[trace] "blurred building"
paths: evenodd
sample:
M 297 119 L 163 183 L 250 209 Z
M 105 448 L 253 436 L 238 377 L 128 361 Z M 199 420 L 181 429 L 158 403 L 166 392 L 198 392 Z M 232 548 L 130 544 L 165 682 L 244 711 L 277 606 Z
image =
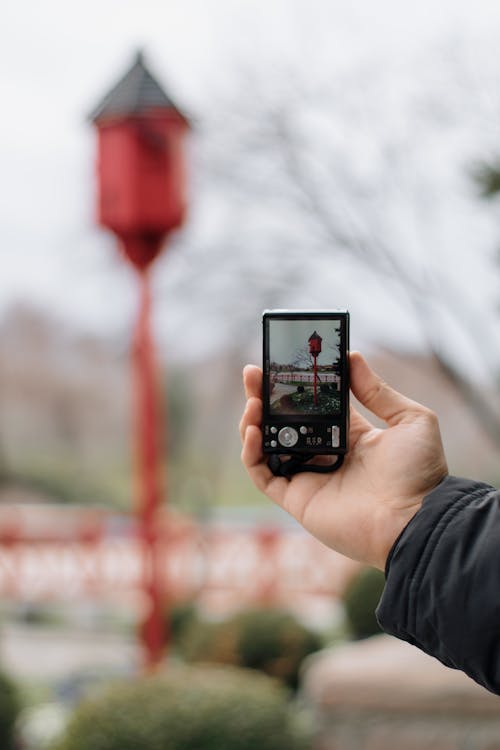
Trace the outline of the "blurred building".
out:
M 47 477 L 58 475 L 72 484 L 69 498 L 77 502 L 91 500 L 92 488 L 108 488 L 100 495 L 96 493 L 94 502 L 111 497 L 125 508 L 131 505 L 130 474 L 131 453 L 129 424 L 131 416 L 128 345 L 80 334 L 26 306 L 13 308 L 0 323 L 0 476 L 10 474 Z M 203 470 L 213 484 L 203 489 L 203 504 L 218 504 L 218 486 L 214 478 L 228 472 L 237 478 L 239 492 L 247 489 L 245 476 L 239 467 L 239 442 L 237 427 L 243 402 L 240 368 L 229 353 L 189 365 L 179 376 L 169 372 L 171 411 L 169 428 L 174 467 L 172 503 L 176 503 L 185 487 L 200 486 Z M 427 405 L 438 413 L 451 472 L 494 482 L 498 480 L 497 452 L 475 418 L 430 357 L 383 351 L 369 357 L 371 364 L 392 385 L 413 398 Z M 181 478 L 175 476 L 176 469 L 182 474 Z

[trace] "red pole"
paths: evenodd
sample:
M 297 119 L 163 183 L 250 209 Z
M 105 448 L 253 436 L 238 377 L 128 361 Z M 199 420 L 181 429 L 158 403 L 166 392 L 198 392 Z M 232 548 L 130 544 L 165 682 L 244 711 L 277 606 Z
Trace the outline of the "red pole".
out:
M 314 405 L 317 406 L 317 355 L 313 355 L 314 357 Z
M 259 547 L 259 555 L 261 563 L 260 568 L 261 573 L 257 595 L 258 601 L 262 606 L 267 607 L 277 604 L 279 587 L 278 556 L 279 533 L 276 529 L 268 528 L 257 530 L 257 539 Z
M 161 568 L 158 514 L 162 492 L 159 470 L 160 442 L 160 429 L 158 417 L 158 392 L 157 371 L 151 326 L 151 293 L 148 269 L 143 269 L 139 271 L 140 295 L 140 305 L 133 346 L 133 362 L 135 381 L 137 433 L 138 482 L 138 509 L 140 542 L 142 549 L 143 575 L 143 590 L 145 595 L 146 609 L 140 630 L 144 651 L 145 668 L 149 671 L 158 666 L 164 655 L 166 637 L 164 612 L 165 602 L 165 588 Z

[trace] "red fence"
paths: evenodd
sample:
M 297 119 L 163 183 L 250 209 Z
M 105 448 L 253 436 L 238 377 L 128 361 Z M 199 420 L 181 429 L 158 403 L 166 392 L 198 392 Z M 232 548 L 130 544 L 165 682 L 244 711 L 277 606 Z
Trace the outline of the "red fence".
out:
M 312 383 L 314 380 L 314 372 L 304 372 L 298 371 L 290 372 L 284 371 L 276 372 L 271 370 L 271 381 L 273 382 L 286 384 L 301 383 Z M 340 376 L 337 374 L 319 371 L 319 380 L 324 383 L 340 383 Z
M 173 601 L 196 597 L 241 604 L 251 602 L 287 602 L 309 596 L 337 598 L 358 566 L 328 549 L 300 530 L 255 524 L 235 527 L 223 523 L 200 525 L 185 519 L 173 518 L 163 524 L 160 538 L 161 565 L 167 594 Z M 4 506 L 0 515 L 0 596 L 32 601 L 94 597 L 113 598 L 139 592 L 144 578 L 144 563 L 140 544 L 130 519 L 99 513 L 55 509 L 51 507 L 11 508 L 10 512 Z

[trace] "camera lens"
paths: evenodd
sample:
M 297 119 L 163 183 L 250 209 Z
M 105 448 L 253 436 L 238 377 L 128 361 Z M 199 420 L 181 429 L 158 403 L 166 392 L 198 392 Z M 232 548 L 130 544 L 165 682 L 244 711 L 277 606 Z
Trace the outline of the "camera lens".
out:
M 284 427 L 279 431 L 278 436 L 278 440 L 281 445 L 285 447 L 292 447 L 297 443 L 298 439 L 298 432 L 294 428 L 288 427 Z

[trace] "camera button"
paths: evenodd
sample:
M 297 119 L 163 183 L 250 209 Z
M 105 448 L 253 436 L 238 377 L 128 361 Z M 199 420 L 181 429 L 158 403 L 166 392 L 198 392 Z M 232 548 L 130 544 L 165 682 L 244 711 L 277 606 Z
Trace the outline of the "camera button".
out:
M 300 433 L 303 435 L 307 434 L 308 431 L 306 426 L 301 426 L 300 429 Z
M 270 431 L 272 434 L 276 434 L 278 430 L 277 431 L 277 427 L 273 426 L 270 427 Z
M 277 447 L 277 441 L 275 440 L 271 440 L 270 442 L 270 446 L 273 448 Z
M 331 430 L 332 434 L 332 447 L 339 447 L 340 443 L 340 430 L 339 426 L 335 425 L 336 426 L 332 426 Z
M 299 436 L 297 430 L 291 427 L 284 427 L 279 431 L 278 436 L 278 440 L 281 445 L 285 447 L 292 447 L 298 442 Z

